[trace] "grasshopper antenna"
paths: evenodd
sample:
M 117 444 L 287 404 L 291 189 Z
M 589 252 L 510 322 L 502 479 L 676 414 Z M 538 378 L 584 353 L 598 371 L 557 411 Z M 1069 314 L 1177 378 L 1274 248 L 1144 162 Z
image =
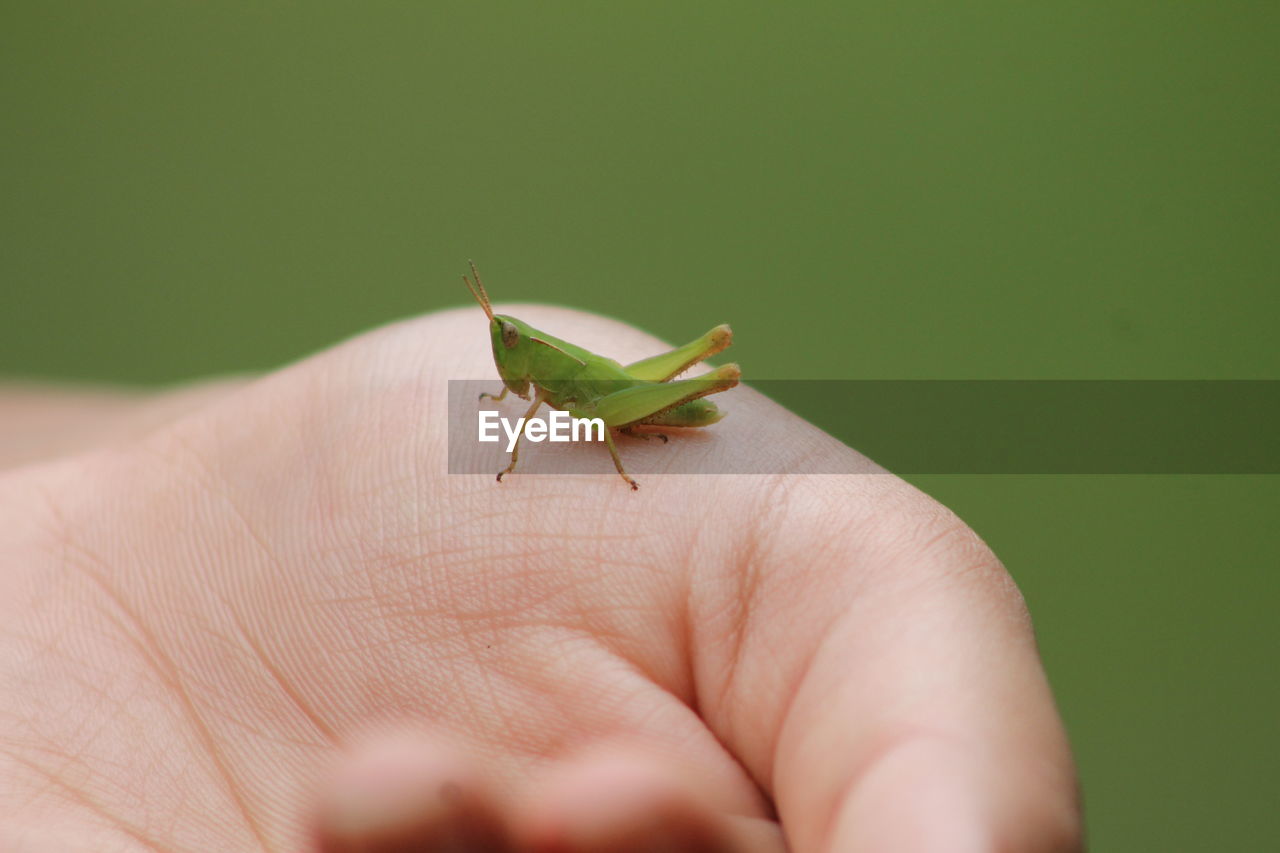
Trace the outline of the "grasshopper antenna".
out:
M 486 291 L 480 278 L 474 261 L 468 260 L 474 280 L 474 284 L 464 273 L 463 279 L 469 290 L 485 312 L 490 321 L 494 321 L 494 314 Z

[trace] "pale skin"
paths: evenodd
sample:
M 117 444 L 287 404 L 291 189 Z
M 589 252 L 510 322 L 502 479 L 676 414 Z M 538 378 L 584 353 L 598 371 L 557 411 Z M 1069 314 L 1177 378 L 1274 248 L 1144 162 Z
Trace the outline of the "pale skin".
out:
M 648 471 L 639 493 L 620 482 L 603 449 L 599 476 L 558 476 L 528 447 L 517 478 L 447 474 L 441 410 L 447 378 L 491 379 L 492 355 L 479 308 L 437 314 L 378 330 L 257 380 L 236 380 L 153 396 L 0 390 L 0 851 L 392 852 L 413 849 L 536 851 L 644 850 L 791 851 L 1074 851 L 1082 844 L 1074 768 L 1017 589 L 994 556 L 955 515 L 765 399 L 722 395 L 730 417 L 697 437 L 645 443 L 622 438 L 632 472 Z M 617 322 L 559 308 L 509 307 L 540 327 L 622 361 L 645 358 L 666 346 Z M 663 476 L 691 448 L 702 454 L 794 453 L 798 471 L 862 468 L 866 475 Z

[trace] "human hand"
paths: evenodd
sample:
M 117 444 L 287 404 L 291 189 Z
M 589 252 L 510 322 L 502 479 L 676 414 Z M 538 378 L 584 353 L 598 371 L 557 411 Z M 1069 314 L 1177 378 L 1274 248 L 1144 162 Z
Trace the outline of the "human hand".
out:
M 541 474 L 539 445 L 506 480 L 445 473 L 445 381 L 494 376 L 483 322 L 470 310 L 447 312 L 384 328 L 250 383 L 201 396 L 181 414 L 0 475 L 0 851 L 81 851 L 719 850 L 810 851 L 1071 851 L 1081 844 L 1074 771 L 1018 591 L 990 551 L 951 513 L 892 475 L 647 475 L 633 494 L 602 455 L 600 477 Z M 681 453 L 793 453 L 795 471 L 874 469 L 851 451 L 747 388 L 722 398 L 732 417 L 689 444 L 622 446 L 623 457 L 677 470 Z M 662 348 L 650 338 L 612 321 L 564 310 L 522 307 L 516 313 L 539 327 L 626 362 Z

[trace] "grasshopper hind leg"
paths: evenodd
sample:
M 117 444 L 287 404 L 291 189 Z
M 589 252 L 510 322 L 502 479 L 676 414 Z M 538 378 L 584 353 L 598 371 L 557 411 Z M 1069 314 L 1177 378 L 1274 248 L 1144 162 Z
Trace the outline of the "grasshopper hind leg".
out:
M 661 440 L 663 444 L 669 443 L 669 436 L 663 433 L 657 432 L 641 432 L 636 430 L 634 425 L 620 428 L 619 432 L 633 438 L 643 439 L 647 441 L 655 438 Z

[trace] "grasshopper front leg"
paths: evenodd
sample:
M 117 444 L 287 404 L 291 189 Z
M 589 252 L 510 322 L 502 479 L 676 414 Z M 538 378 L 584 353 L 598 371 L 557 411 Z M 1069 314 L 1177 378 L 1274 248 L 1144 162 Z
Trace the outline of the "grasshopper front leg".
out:
M 486 392 L 481 392 L 478 399 L 482 400 L 486 398 L 499 402 L 505 399 L 511 389 L 504 385 L 504 386 L 500 394 L 496 395 Z
M 520 443 L 530 420 L 544 401 L 540 393 L 534 396 L 533 403 L 523 416 L 519 432 L 512 450 L 510 464 L 496 475 L 497 482 L 501 482 L 504 475 L 512 472 L 517 464 Z

